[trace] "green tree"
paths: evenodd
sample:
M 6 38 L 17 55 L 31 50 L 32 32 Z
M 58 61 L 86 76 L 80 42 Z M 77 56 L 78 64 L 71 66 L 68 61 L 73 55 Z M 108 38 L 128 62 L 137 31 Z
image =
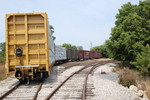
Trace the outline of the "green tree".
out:
M 119 9 L 119 13 L 116 15 L 116 19 L 117 19 L 115 23 L 117 27 L 118 26 L 125 20 L 125 17 L 132 13 L 135 13 L 137 10 L 137 5 L 132 5 L 129 1 L 128 3 L 123 5 L 121 9 Z
M 145 47 L 147 45 L 145 44 L 150 44 L 150 0 L 146 0 L 144 1 L 140 1 L 138 8 L 138 12 L 137 12 L 139 16 L 143 18 L 144 20 L 142 24 L 143 24 L 143 29 L 144 27 L 147 32 L 144 34 L 144 39 L 145 37 L 144 41 L 145 39 L 144 44 Z
M 0 62 L 5 62 L 5 43 L 0 43 Z
M 142 16 L 148 16 L 145 14 L 146 15 L 139 13 L 139 9 L 143 9 L 145 8 L 146 11 L 145 12 L 149 11 L 150 9 L 147 9 L 147 7 L 149 8 L 147 5 L 150 1 L 148 0 L 147 1 L 140 1 L 140 4 L 138 5 L 133 5 L 130 3 L 126 3 L 128 4 L 123 5 L 121 9 L 119 9 L 119 14 L 116 15 L 116 19 L 117 19 L 115 23 L 116 25 L 112 30 L 111 36 L 109 41 L 106 42 L 107 47 L 108 47 L 110 52 L 111 52 L 112 57 L 118 60 L 129 61 L 134 61 L 139 53 L 141 52 L 143 47 L 147 45 L 145 44 L 149 44 L 150 37 L 149 32 L 150 34 L 150 29 L 149 25 L 150 25 L 149 21 Z M 146 8 L 144 7 L 142 5 L 143 2 L 147 6 Z M 147 23 L 145 23 L 146 21 Z
M 61 46 L 69 49 L 76 49 L 77 51 L 77 47 L 74 45 L 72 45 L 68 43 L 65 43 Z
M 147 46 L 142 49 L 143 51 L 140 53 L 138 55 L 135 62 L 132 62 L 132 64 L 136 66 L 140 71 L 143 75 L 150 75 L 150 46 L 149 45 L 145 45 Z
M 83 50 L 83 47 L 81 46 L 77 46 L 78 51 L 79 50 Z

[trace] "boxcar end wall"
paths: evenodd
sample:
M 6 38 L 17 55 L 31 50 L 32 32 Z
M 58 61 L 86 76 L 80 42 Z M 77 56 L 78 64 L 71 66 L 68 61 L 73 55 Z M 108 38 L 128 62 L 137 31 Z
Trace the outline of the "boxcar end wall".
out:
M 14 14 L 6 14 L 6 64 L 7 74 L 9 74 L 9 72 L 14 71 L 16 72 L 15 75 L 18 79 L 26 78 L 32 78 L 37 77 L 40 75 L 46 74 L 44 73 L 50 74 L 50 70 L 55 61 L 54 41 L 53 38 L 49 25 L 48 21 L 48 17 L 46 13 L 16 13 Z

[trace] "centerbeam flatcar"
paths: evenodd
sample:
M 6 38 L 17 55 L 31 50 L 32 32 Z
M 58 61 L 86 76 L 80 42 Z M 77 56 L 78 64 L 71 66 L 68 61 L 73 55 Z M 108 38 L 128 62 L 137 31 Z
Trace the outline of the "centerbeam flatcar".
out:
M 17 79 L 22 80 L 26 78 L 29 79 L 33 79 L 37 77 L 41 77 L 41 78 L 45 76 L 46 78 L 49 74 L 50 76 L 50 70 L 55 62 L 54 39 L 53 41 L 52 31 L 49 26 L 48 17 L 49 16 L 45 13 L 14 13 L 12 14 L 6 14 L 6 65 L 7 73 L 12 72 L 10 71 L 15 71 L 15 75 Z

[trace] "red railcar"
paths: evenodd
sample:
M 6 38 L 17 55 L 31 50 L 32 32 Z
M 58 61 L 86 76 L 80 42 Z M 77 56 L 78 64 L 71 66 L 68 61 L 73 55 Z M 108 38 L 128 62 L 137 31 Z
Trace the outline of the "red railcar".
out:
M 94 52 L 96 51 L 90 51 L 89 58 L 92 59 L 94 58 Z
M 78 50 L 78 59 L 80 60 L 84 60 L 84 51 L 82 50 Z
M 90 51 L 84 51 L 84 59 L 89 59 L 90 57 Z
M 101 57 L 101 53 L 97 51 L 94 51 L 94 58 L 100 58 Z

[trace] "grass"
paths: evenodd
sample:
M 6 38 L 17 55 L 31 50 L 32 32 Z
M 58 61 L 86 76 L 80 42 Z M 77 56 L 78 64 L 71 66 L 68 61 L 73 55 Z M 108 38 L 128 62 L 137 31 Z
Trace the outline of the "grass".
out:
M 144 77 L 140 75 L 137 81 L 138 85 L 139 84 L 138 88 L 144 91 L 146 91 L 146 94 L 149 99 L 150 99 L 150 78 L 148 77 Z
M 0 63 L 0 81 L 6 78 L 7 76 L 6 75 L 6 71 L 4 65 L 5 64 Z
M 138 71 L 131 69 L 130 69 L 127 67 L 121 67 L 119 66 L 117 67 L 111 71 L 118 73 L 119 77 L 119 83 L 124 86 L 127 87 L 131 86 L 129 85 L 134 85 L 138 87 L 139 91 L 140 90 L 146 91 L 146 94 L 149 99 L 150 99 L 150 77 L 147 76 L 147 77 L 141 75 Z
M 126 67 L 126 68 L 121 69 L 123 70 L 118 71 L 119 77 L 119 83 L 126 87 L 129 87 L 131 85 L 137 85 L 136 81 L 138 77 L 138 74 L 132 70 L 130 70 L 130 69 Z
M 150 83 L 148 88 L 147 86 L 147 92 L 146 93 L 148 98 L 150 99 Z

